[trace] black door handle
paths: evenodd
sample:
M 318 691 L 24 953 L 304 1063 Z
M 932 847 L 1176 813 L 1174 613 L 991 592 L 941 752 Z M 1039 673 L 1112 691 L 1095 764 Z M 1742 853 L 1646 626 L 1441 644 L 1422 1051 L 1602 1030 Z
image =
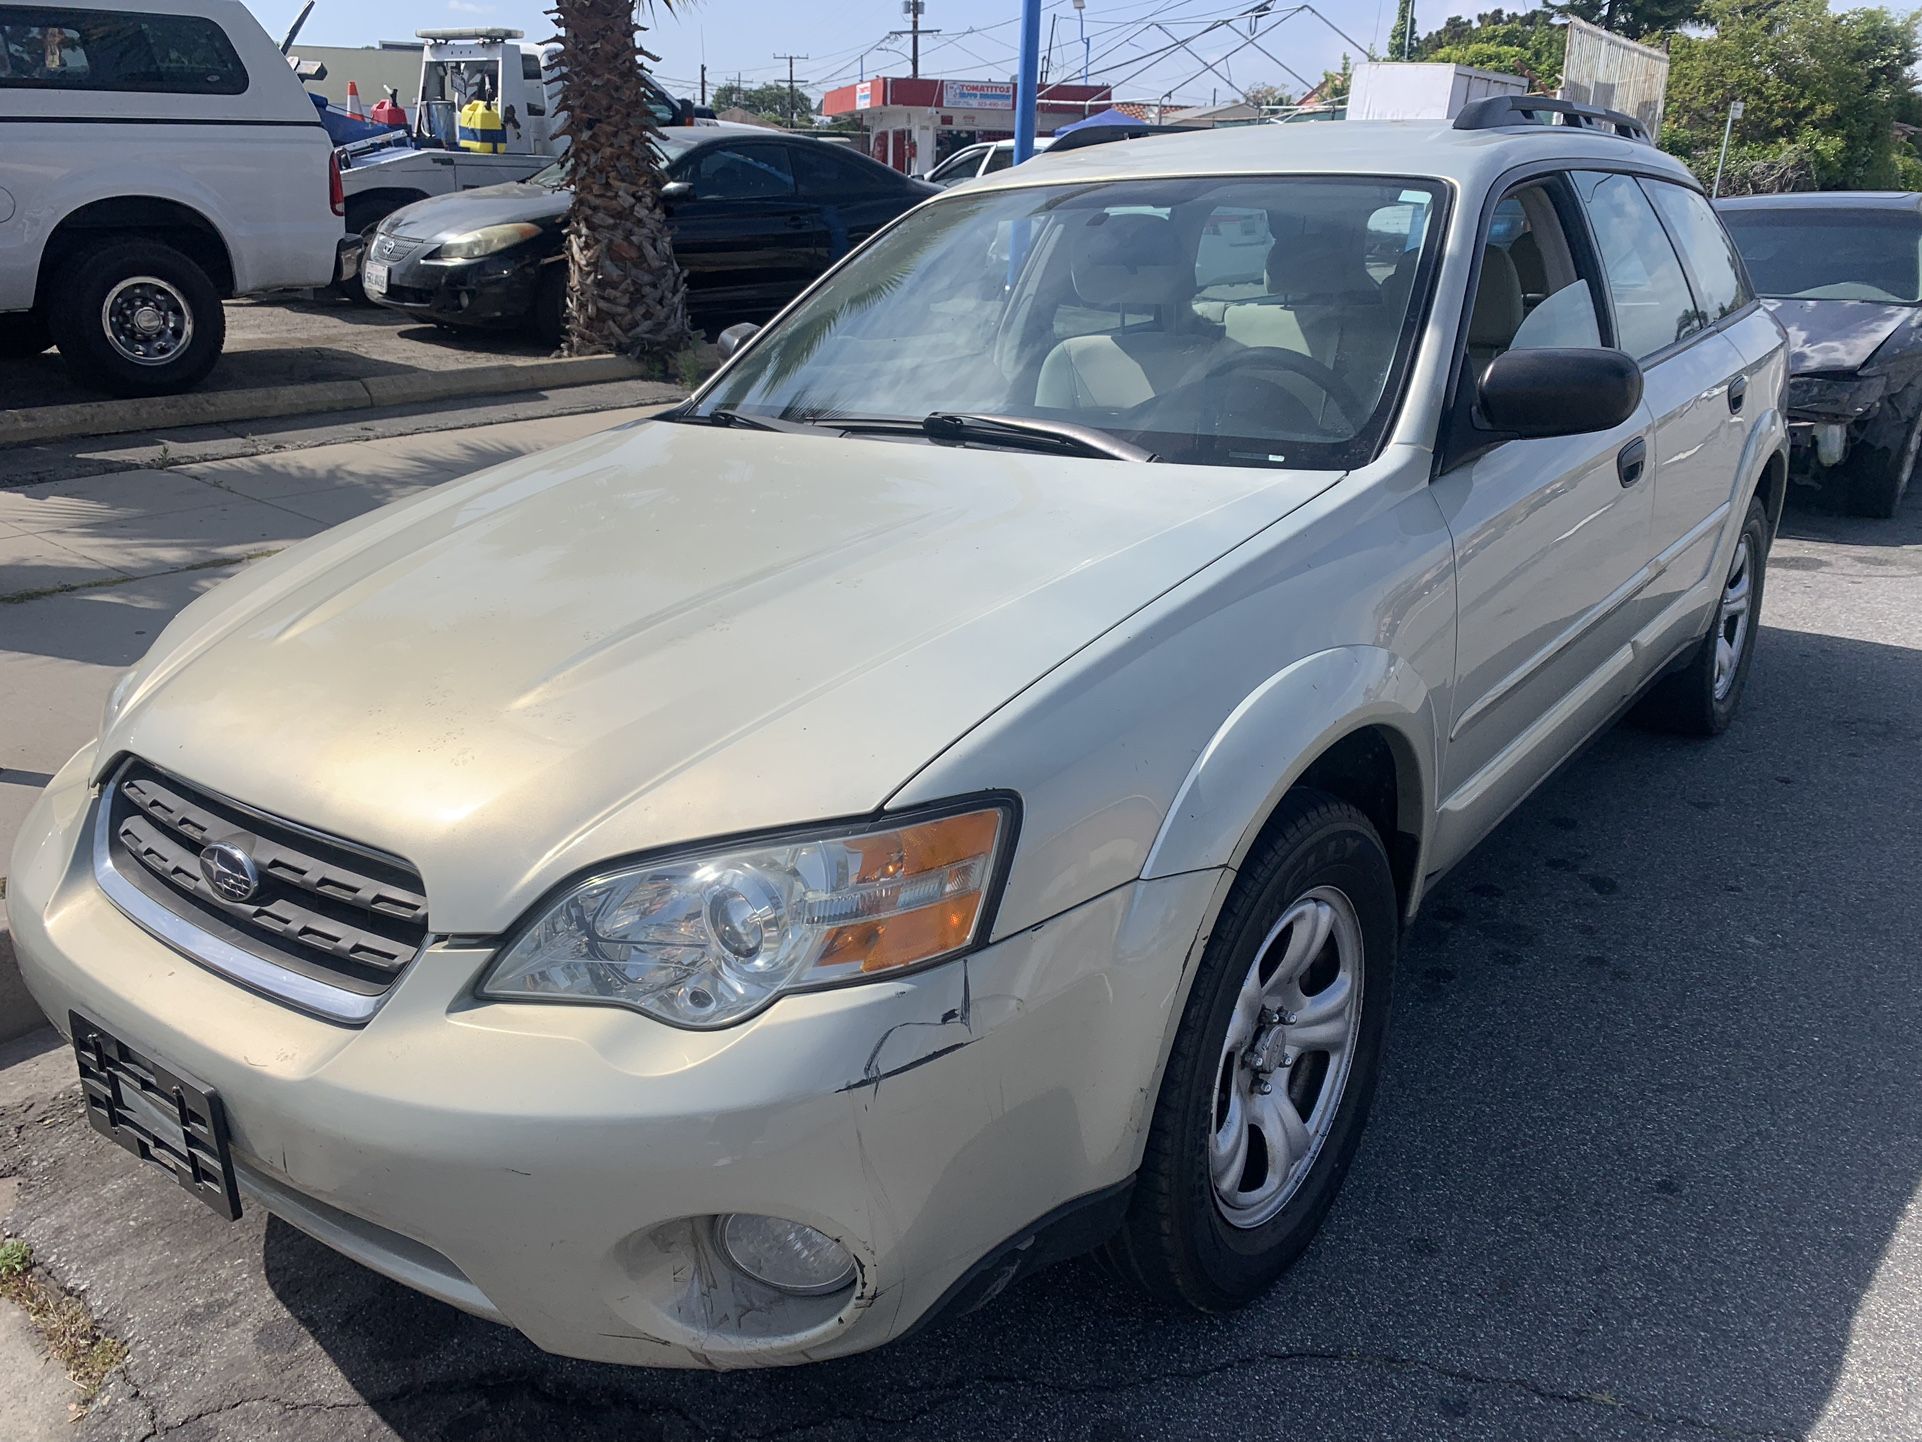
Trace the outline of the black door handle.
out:
M 1730 381 L 1727 391 L 1729 410 L 1734 414 L 1739 414 L 1745 400 L 1747 388 L 1747 377 L 1738 375 Z
M 1633 486 L 1643 476 L 1646 460 L 1646 443 L 1641 437 L 1636 437 L 1623 446 L 1618 453 L 1617 462 L 1618 476 L 1622 487 Z

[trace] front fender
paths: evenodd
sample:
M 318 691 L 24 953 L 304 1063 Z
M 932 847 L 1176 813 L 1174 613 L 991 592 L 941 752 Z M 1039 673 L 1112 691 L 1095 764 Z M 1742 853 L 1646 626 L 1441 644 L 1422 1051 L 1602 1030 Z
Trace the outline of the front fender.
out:
M 1409 663 L 1383 648 L 1356 645 L 1315 652 L 1269 677 L 1239 704 L 1210 739 L 1184 779 L 1148 855 L 1143 875 L 1150 878 L 1214 867 L 1239 867 L 1272 809 L 1315 760 L 1333 744 L 1365 728 L 1377 728 L 1397 761 L 1398 828 L 1425 849 L 1438 767 L 1439 727 L 1429 689 Z M 1413 874 L 1418 878 L 1426 870 L 1418 857 Z

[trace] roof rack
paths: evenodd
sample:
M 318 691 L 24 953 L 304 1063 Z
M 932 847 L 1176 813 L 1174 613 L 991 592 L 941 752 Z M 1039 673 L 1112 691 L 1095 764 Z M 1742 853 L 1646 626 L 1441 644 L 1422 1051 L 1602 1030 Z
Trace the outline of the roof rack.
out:
M 1526 124 L 1547 125 L 1556 123 L 1549 117 L 1560 115 L 1562 125 L 1594 130 L 1610 130 L 1624 138 L 1652 144 L 1649 130 L 1640 120 L 1622 112 L 1554 97 L 1510 94 L 1489 96 L 1468 102 L 1454 119 L 1454 128 L 1460 130 L 1494 129 Z

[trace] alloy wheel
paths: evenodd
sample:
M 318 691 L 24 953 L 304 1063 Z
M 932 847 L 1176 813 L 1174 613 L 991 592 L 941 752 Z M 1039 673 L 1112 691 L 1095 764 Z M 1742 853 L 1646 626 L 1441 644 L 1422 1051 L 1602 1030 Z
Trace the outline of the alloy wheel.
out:
M 1325 886 L 1310 890 L 1281 915 L 1258 949 L 1238 994 L 1220 1057 L 1208 1151 L 1209 1172 L 1218 1209 L 1231 1226 L 1256 1228 L 1280 1213 L 1309 1175 L 1332 1127 L 1348 1077 L 1360 1030 L 1364 976 L 1362 931 L 1354 906 L 1340 890 Z
M 1750 536 L 1745 532 L 1740 538 L 1719 606 L 1714 667 L 1713 696 L 1718 703 L 1727 699 L 1735 683 L 1749 638 L 1752 603 L 1753 549 Z

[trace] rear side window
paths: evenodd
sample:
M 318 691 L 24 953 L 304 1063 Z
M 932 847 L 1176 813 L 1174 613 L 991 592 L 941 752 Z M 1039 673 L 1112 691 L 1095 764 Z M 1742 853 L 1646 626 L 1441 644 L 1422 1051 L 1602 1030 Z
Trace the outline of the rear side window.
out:
M 1685 187 L 1644 178 L 1642 185 L 1673 237 L 1695 283 L 1697 297 L 1711 323 L 1737 311 L 1752 298 L 1737 255 L 1719 219 L 1703 196 Z
M 237 96 L 248 88 L 248 74 L 224 31 L 212 20 L 197 16 L 0 6 L 0 88 Z
M 1609 285 L 1619 347 L 1640 361 L 1701 330 L 1706 323 L 1698 307 L 1679 259 L 1648 198 L 1631 175 L 1613 173 L 1580 172 L 1574 177 L 1594 232 Z
M 994 173 L 1010 168 L 1013 161 L 1013 148 L 997 146 L 988 153 L 986 165 L 981 173 L 985 174 Z
M 893 189 L 893 173 L 878 165 L 843 153 L 822 142 L 809 141 L 790 147 L 789 154 L 796 184 L 802 195 L 847 197 L 874 194 Z

